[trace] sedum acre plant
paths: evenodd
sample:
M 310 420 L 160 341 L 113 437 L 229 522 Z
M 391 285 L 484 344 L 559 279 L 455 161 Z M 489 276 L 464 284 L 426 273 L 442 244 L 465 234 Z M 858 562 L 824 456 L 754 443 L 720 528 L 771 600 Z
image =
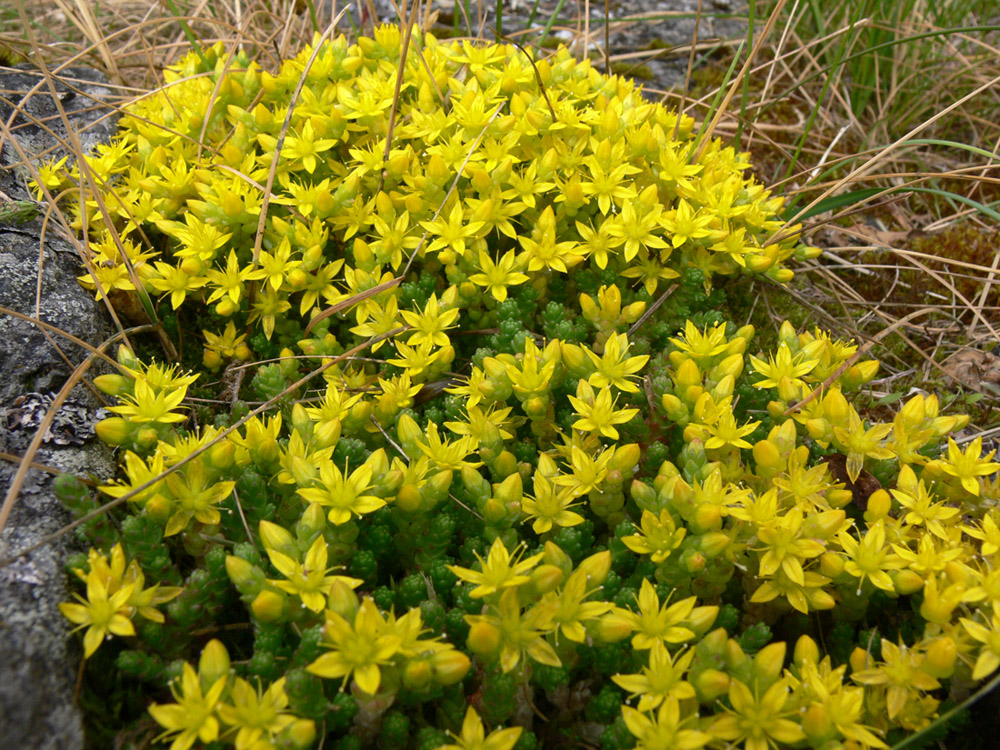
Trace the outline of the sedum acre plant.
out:
M 89 266 L 80 281 L 130 317 L 156 312 L 167 335 L 184 342 L 182 362 L 164 365 L 147 352 L 119 349 L 119 373 L 98 376 L 96 386 L 118 400 L 97 433 L 121 452 L 121 475 L 99 491 L 125 501 L 114 525 L 101 518 L 82 526 L 94 549 L 70 564 L 87 589 L 63 613 L 82 629 L 91 678 L 122 696 L 107 723 L 153 725 L 172 748 L 535 748 L 881 748 L 920 729 L 1000 666 L 1000 516 L 995 464 L 977 439 L 962 450 L 951 437 L 968 419 L 940 414 L 935 396 L 913 395 L 890 421 L 871 423 L 851 403 L 879 363 L 859 359 L 856 345 L 784 324 L 761 352 L 752 327 L 725 320 L 725 293 L 758 274 L 786 283 L 789 258 L 816 257 L 777 216 L 783 204 L 750 175 L 747 157 L 718 141 L 702 142 L 691 119 L 649 102 L 627 80 L 602 75 L 564 50 L 540 60 L 513 46 L 444 43 L 417 33 L 402 65 L 400 29 L 387 26 L 356 42 L 319 40 L 273 73 L 219 46 L 166 71 L 166 86 L 128 108 L 118 139 L 84 161 L 102 194 L 69 207 L 90 238 Z M 39 191 L 74 187 L 84 166 L 43 169 Z M 80 512 L 98 502 L 68 480 L 62 494 Z

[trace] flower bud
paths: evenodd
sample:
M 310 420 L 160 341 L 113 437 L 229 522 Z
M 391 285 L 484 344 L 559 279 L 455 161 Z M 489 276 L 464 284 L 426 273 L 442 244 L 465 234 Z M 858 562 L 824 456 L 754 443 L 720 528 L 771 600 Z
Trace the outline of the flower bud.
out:
M 632 627 L 629 621 L 618 615 L 612 613 L 587 623 L 587 628 L 596 641 L 603 643 L 616 643 L 632 635 Z
M 259 522 L 259 532 L 263 543 L 266 548 L 275 550 L 292 557 L 297 557 L 297 552 L 294 540 L 289 531 L 280 525 L 264 520 Z
M 729 676 L 724 672 L 714 669 L 705 669 L 695 676 L 691 681 L 698 694 L 699 701 L 703 703 L 711 703 L 728 693 L 730 682 Z
M 757 474 L 765 478 L 769 478 L 774 476 L 784 468 L 785 462 L 780 450 L 775 443 L 770 440 L 760 440 L 753 447 L 753 453 L 754 459 L 757 465 Z
M 287 596 L 282 592 L 263 588 L 250 605 L 253 616 L 262 623 L 272 623 L 277 622 L 284 616 L 287 605 Z
M 264 584 L 265 575 L 262 570 L 248 561 L 232 555 L 227 555 L 225 563 L 226 570 L 231 580 L 242 595 L 257 596 Z
M 911 595 L 920 591 L 924 585 L 924 578 L 912 570 L 904 569 L 905 570 L 890 571 L 889 574 L 892 581 L 895 592 L 901 595 Z
M 93 381 L 95 386 L 103 393 L 110 396 L 118 396 L 131 393 L 134 380 L 135 379 L 116 373 L 97 376 Z
M 431 681 L 433 677 L 433 670 L 428 660 L 421 658 L 415 658 L 409 660 L 404 667 L 402 679 L 404 686 L 410 689 L 420 690 L 428 685 Z
M 400 487 L 396 494 L 395 506 L 407 513 L 415 513 L 420 510 L 422 502 L 422 496 L 420 490 L 413 483 L 408 483 Z
M 820 562 L 819 573 L 822 575 L 834 580 L 838 579 L 844 571 L 846 561 L 842 555 L 834 552 L 826 552 L 820 556 Z
M 530 573 L 529 580 L 525 585 L 526 590 L 525 593 L 535 597 L 540 597 L 547 593 L 556 589 L 565 579 L 565 575 L 561 568 L 555 565 L 545 564 L 541 564 Z
M 852 672 L 859 672 L 875 667 L 876 660 L 866 650 L 859 647 L 855 647 L 849 658 L 850 667 Z
M 611 471 L 618 471 L 625 475 L 631 475 L 637 466 L 641 457 L 641 453 L 640 446 L 636 442 L 617 446 L 609 467 Z
M 465 677 L 471 667 L 471 661 L 467 655 L 455 649 L 437 651 L 430 656 L 430 663 L 435 683 L 445 686 L 455 684 Z
M 943 635 L 935 638 L 927 649 L 925 658 L 921 669 L 931 676 L 938 679 L 945 679 L 951 677 L 954 672 L 958 653 L 957 645 L 950 636 Z
M 587 557 L 581 562 L 577 569 L 578 572 L 583 571 L 587 576 L 587 589 L 603 585 L 610 570 L 611 562 L 611 555 L 610 551 L 606 550 Z
M 787 645 L 783 642 L 775 642 L 767 645 L 756 654 L 753 661 L 753 671 L 762 687 L 771 685 L 780 676 L 784 663 Z
M 815 641 L 807 635 L 799 636 L 794 649 L 793 658 L 794 663 L 801 669 L 803 665 L 807 662 L 814 664 L 818 664 L 821 658 L 819 649 Z
M 879 520 L 887 518 L 891 507 L 892 503 L 889 493 L 883 489 L 878 489 L 869 496 L 867 508 L 863 514 L 866 522 L 868 522 L 869 526 L 874 524 Z
M 316 736 L 315 722 L 311 719 L 298 718 L 280 732 L 277 738 L 277 747 L 293 750 L 307 750 L 313 746 Z
M 503 450 L 490 464 L 490 468 L 496 478 L 506 478 L 513 474 L 517 473 L 518 469 L 516 457 L 509 450 Z
M 677 384 L 678 390 L 685 390 L 692 386 L 700 386 L 702 383 L 702 374 L 696 362 L 692 359 L 686 359 L 677 369 L 674 378 Z
M 812 514 L 803 521 L 802 532 L 803 537 L 811 537 L 822 540 L 827 540 L 844 528 L 846 521 L 846 513 L 840 509 Z
M 679 424 L 686 425 L 690 417 L 687 405 L 682 402 L 677 396 L 672 393 L 664 393 L 661 399 L 661 404 L 667 417 L 672 421 Z
M 554 542 L 549 541 L 544 544 L 542 563 L 549 565 L 554 565 L 568 575 L 573 567 L 572 559 Z
M 211 447 L 207 452 L 205 456 L 205 461 L 206 465 L 219 471 L 223 471 L 232 467 L 235 461 L 236 447 L 229 439 L 223 439 Z
M 327 597 L 327 609 L 339 615 L 348 622 L 353 622 L 360 607 L 358 596 L 344 577 L 335 577 Z
M 484 518 L 488 523 L 497 524 L 506 519 L 507 515 L 507 508 L 501 502 L 494 498 L 489 498 L 482 506 L 481 511 Z
M 709 532 L 699 536 L 697 545 L 700 552 L 710 559 L 721 555 L 729 546 L 732 540 L 729 535 L 721 532 Z
M 495 653 L 500 649 L 501 633 L 494 625 L 482 620 L 477 620 L 471 624 L 466 643 L 471 652 L 481 657 L 485 657 Z
M 97 423 L 94 429 L 99 438 L 108 445 L 123 445 L 127 440 L 131 431 L 130 425 L 124 418 L 118 417 L 112 417 L 101 420 Z
M 228 678 L 230 670 L 230 657 L 224 645 L 217 639 L 212 639 L 203 649 L 199 660 L 198 673 L 203 691 L 207 691 L 221 678 Z
M 818 747 L 828 740 L 833 738 L 837 731 L 826 706 L 819 703 L 812 703 L 801 716 L 801 727 L 806 736 L 810 741 L 813 747 Z
M 695 634 L 697 636 L 705 634 L 714 623 L 718 616 L 719 606 L 703 606 L 695 607 L 687 618 L 686 623 Z
M 876 360 L 865 360 L 850 367 L 841 375 L 839 379 L 843 387 L 852 390 L 857 389 L 874 378 L 878 371 L 880 366 L 880 362 Z

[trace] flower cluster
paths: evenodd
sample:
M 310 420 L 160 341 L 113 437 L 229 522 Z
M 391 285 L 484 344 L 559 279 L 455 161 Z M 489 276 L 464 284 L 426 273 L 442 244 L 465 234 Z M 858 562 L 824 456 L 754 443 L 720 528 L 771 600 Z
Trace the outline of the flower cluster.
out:
M 119 372 L 94 381 L 118 402 L 97 433 L 122 452 L 121 477 L 99 491 L 129 501 L 78 567 L 89 596 L 62 609 L 83 628 L 86 656 L 161 694 L 148 709 L 176 750 L 219 742 L 243 748 L 310 747 L 319 731 L 338 747 L 533 749 L 539 742 L 600 742 L 604 748 L 882 748 L 891 732 L 920 730 L 933 720 L 948 689 L 960 694 L 1000 667 L 1000 520 L 996 463 L 978 440 L 961 449 L 953 435 L 968 419 L 940 414 L 935 395 L 913 395 L 889 422 L 869 422 L 854 395 L 879 369 L 852 344 L 784 323 L 761 352 L 752 326 L 726 323 L 726 291 L 753 274 L 787 282 L 789 258 L 814 256 L 777 217 L 782 203 L 747 174 L 747 157 L 717 141 L 698 144 L 692 121 L 646 101 L 630 82 L 604 76 L 562 50 L 543 60 L 512 46 L 445 43 L 418 33 L 403 65 L 399 29 L 383 27 L 371 39 L 319 41 L 273 73 L 217 46 L 167 71 L 167 85 L 128 110 L 119 139 L 87 159 L 104 192 L 76 203 L 76 217 L 92 231 L 90 266 L 81 281 L 132 314 L 154 313 L 164 331 L 202 340 L 198 374 L 118 351 Z M 68 189 L 79 176 L 63 162 L 43 171 L 41 189 Z M 97 648 L 109 633 L 123 637 L 115 650 Z

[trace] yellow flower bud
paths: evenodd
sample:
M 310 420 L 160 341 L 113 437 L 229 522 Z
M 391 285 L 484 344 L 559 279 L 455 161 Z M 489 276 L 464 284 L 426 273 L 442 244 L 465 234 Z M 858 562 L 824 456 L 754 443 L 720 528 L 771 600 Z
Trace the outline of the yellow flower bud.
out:
M 465 677 L 471 667 L 471 661 L 467 655 L 455 649 L 437 651 L 431 655 L 430 660 L 434 680 L 437 684 L 445 686 L 455 684 Z
M 307 750 L 313 746 L 316 736 L 315 722 L 311 719 L 304 719 L 298 718 L 279 733 L 275 746 L 292 750 Z
M 227 555 L 225 563 L 226 571 L 234 585 L 242 594 L 253 595 L 259 593 L 264 583 L 264 572 L 248 561 L 232 555 Z
M 508 477 L 518 471 L 517 460 L 513 453 L 507 450 L 503 450 L 490 464 L 490 468 L 494 471 L 496 476 L 503 477 Z
M 753 447 L 753 453 L 754 459 L 757 465 L 757 472 L 759 475 L 762 469 L 768 473 L 768 476 L 774 476 L 784 468 L 786 463 L 777 445 L 770 440 L 760 440 Z
M 631 474 L 638 464 L 641 457 L 641 453 L 640 446 L 636 442 L 623 445 L 619 445 L 615 448 L 615 452 L 610 463 L 610 469 L 619 471 L 623 474 Z
M 794 649 L 793 658 L 794 663 L 801 668 L 807 662 L 814 664 L 818 664 L 821 658 L 820 650 L 815 641 L 807 635 L 799 636 Z
M 165 523 L 170 516 L 172 511 L 172 503 L 170 499 L 161 494 L 157 493 L 143 503 L 143 511 L 159 523 Z
M 732 540 L 729 535 L 721 532 L 709 532 L 701 535 L 698 540 L 698 548 L 700 552 L 710 559 L 717 557 L 723 553 L 729 546 Z
M 677 369 L 675 377 L 678 390 L 684 390 L 692 386 L 701 386 L 703 378 L 702 374 L 696 362 L 692 359 L 686 359 Z
M 565 579 L 565 574 L 561 568 L 555 565 L 545 564 L 541 564 L 530 573 L 529 580 L 525 585 L 525 593 L 535 597 L 540 597 L 545 594 L 556 589 Z
M 123 418 L 119 417 L 111 417 L 102 420 L 95 425 L 95 431 L 99 438 L 104 442 L 110 445 L 121 445 L 126 442 L 131 432 L 130 424 Z
M 348 622 L 353 622 L 356 615 L 360 608 L 360 603 L 356 593 L 343 577 L 336 577 L 333 582 L 327 597 L 327 609 L 339 615 Z
M 211 349 L 205 349 L 203 352 L 202 361 L 204 366 L 211 371 L 215 371 L 222 365 L 222 356 L 218 351 Z
M 694 608 L 686 621 L 691 630 L 693 630 L 697 636 L 704 634 L 714 623 L 718 616 L 719 606 L 702 606 Z
M 760 686 L 770 686 L 780 675 L 783 667 L 786 651 L 786 644 L 782 642 L 776 642 L 767 645 L 756 654 L 753 660 L 753 670 Z
M 433 670 L 428 660 L 421 658 L 415 658 L 408 661 L 404 667 L 402 680 L 404 685 L 410 689 L 421 689 L 429 684 L 433 677 Z
M 199 661 L 198 672 L 202 688 L 206 693 L 219 678 L 228 677 L 230 670 L 230 657 L 224 645 L 217 639 L 213 639 L 203 648 Z
M 287 596 L 282 592 L 264 588 L 255 598 L 251 604 L 250 608 L 253 615 L 258 621 L 265 623 L 272 623 L 281 620 L 287 607 Z
M 542 560 L 544 564 L 553 565 L 561 569 L 564 573 L 568 575 L 574 566 L 572 560 L 555 542 L 547 541 L 544 546 Z
M 806 710 L 801 719 L 801 728 L 814 747 L 819 745 L 834 737 L 837 731 L 826 706 L 819 703 L 813 703 Z
M 512 503 L 519 503 L 523 497 L 523 486 L 520 474 L 516 469 L 516 464 L 515 469 L 500 483 L 493 486 L 493 497 L 497 500 L 508 506 Z
M 466 643 L 470 651 L 478 656 L 485 657 L 495 653 L 500 649 L 501 633 L 495 626 L 481 619 L 471 624 Z
M 400 487 L 396 494 L 395 506 L 408 513 L 415 513 L 420 510 L 423 499 L 421 495 L 420 489 L 410 482 Z
M 705 703 L 711 703 L 728 693 L 730 682 L 729 674 L 715 669 L 705 669 L 696 675 L 691 681 L 698 694 L 699 701 Z
M 954 640 L 949 636 L 943 635 L 935 638 L 927 649 L 925 659 L 922 665 L 922 670 L 931 676 L 938 679 L 945 679 L 951 677 L 954 672 L 958 653 L 958 649 Z
M 842 555 L 831 552 L 827 552 L 820 556 L 820 566 L 819 571 L 821 575 L 828 577 L 832 579 L 836 579 L 843 573 L 845 565 L 845 560 Z
M 602 585 L 606 579 L 610 570 L 611 562 L 611 555 L 610 551 L 606 550 L 587 557 L 581 562 L 577 569 L 579 571 L 584 571 L 587 576 L 587 587 L 588 589 Z
M 117 373 L 114 373 L 97 376 L 93 381 L 94 384 L 101 392 L 111 396 L 118 396 L 132 392 L 133 379 Z
M 481 509 L 484 519 L 489 523 L 496 524 L 501 522 L 507 518 L 507 510 L 504 504 L 493 498 L 489 498 L 483 505 Z
M 236 451 L 236 447 L 229 439 L 224 439 L 211 447 L 207 452 L 205 456 L 205 464 L 209 467 L 221 471 L 228 469 L 234 464 Z
M 587 629 L 593 635 L 594 639 L 602 643 L 616 643 L 632 635 L 632 626 L 628 621 L 621 617 L 612 613 L 588 622 Z
M 844 387 L 852 390 L 860 387 L 874 378 L 878 371 L 880 364 L 878 360 L 868 360 L 857 363 L 850 367 L 838 378 Z
M 850 667 L 852 672 L 859 672 L 874 667 L 876 660 L 864 649 L 858 646 L 854 648 L 849 658 Z
M 864 514 L 864 519 L 869 525 L 873 525 L 879 520 L 887 518 L 892 505 L 892 501 L 888 492 L 882 488 L 874 492 L 869 496 L 867 508 Z

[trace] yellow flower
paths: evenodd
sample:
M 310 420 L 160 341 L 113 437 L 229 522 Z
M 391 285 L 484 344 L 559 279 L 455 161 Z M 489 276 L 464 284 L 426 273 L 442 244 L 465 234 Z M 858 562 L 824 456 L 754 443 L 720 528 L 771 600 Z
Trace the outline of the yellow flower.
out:
M 758 374 L 763 375 L 765 379 L 757 381 L 753 385 L 757 388 L 778 388 L 783 381 L 793 385 L 801 385 L 805 383 L 801 378 L 811 372 L 819 363 L 818 359 L 807 358 L 807 353 L 804 349 L 793 356 L 786 342 L 782 341 L 778 345 L 777 355 L 770 357 L 767 362 L 752 355 L 750 359 L 752 366 Z
M 575 506 L 574 496 L 569 490 L 559 490 L 544 476 L 536 471 L 534 478 L 535 497 L 524 496 L 521 504 L 522 510 L 528 517 L 524 520 L 534 519 L 532 527 L 535 534 L 544 534 L 551 530 L 553 526 L 561 528 L 576 526 L 584 521 L 584 517 L 568 509 Z
M 484 597 L 510 587 L 516 587 L 531 579 L 526 575 L 542 558 L 543 554 L 537 554 L 520 561 L 517 556 L 512 557 L 501 540 L 497 538 L 493 543 L 485 561 L 475 552 L 476 557 L 480 564 L 481 572 L 453 565 L 447 566 L 450 571 L 463 581 L 476 584 L 470 595 L 475 598 Z
M 917 695 L 921 691 L 930 691 L 940 687 L 940 683 L 921 669 L 925 656 L 903 645 L 897 645 L 886 639 L 881 640 L 881 650 L 884 661 L 874 668 L 855 672 L 852 676 L 853 681 L 866 685 L 887 685 L 887 704 L 888 716 L 891 721 L 902 712 L 911 694 Z
M 589 382 L 582 379 L 578 381 L 577 396 L 568 396 L 570 402 L 579 418 L 573 424 L 573 428 L 593 433 L 616 440 L 620 435 L 613 425 L 626 424 L 639 413 L 639 409 L 629 408 L 617 409 L 609 387 L 602 388 L 596 398 Z
M 895 591 L 892 581 L 887 571 L 901 569 L 906 563 L 894 553 L 886 542 L 886 536 L 883 521 L 879 520 L 871 526 L 860 540 L 855 539 L 850 533 L 843 531 L 839 533 L 838 538 L 848 558 L 845 564 L 845 571 L 859 579 L 858 591 L 866 578 L 876 587 L 889 592 Z
M 156 739 L 160 740 L 175 734 L 170 750 L 187 750 L 198 740 L 207 743 L 215 741 L 219 733 L 219 722 L 215 715 L 216 706 L 226 685 L 226 677 L 217 678 L 207 692 L 203 693 L 201 680 L 191 665 L 185 662 L 183 668 L 179 690 L 176 683 L 171 684 L 171 691 L 176 702 L 171 704 L 154 704 L 149 707 L 149 712 L 156 721 L 167 730 Z
M 529 657 L 539 663 L 556 667 L 562 666 L 560 659 L 544 636 L 554 628 L 551 619 L 553 605 L 546 601 L 523 612 L 519 602 L 517 588 L 507 588 L 502 594 L 498 603 L 487 608 L 487 614 L 464 617 L 471 627 L 480 623 L 490 626 L 499 634 L 501 670 L 506 673 L 515 669 L 523 657 Z
M 629 342 L 626 334 L 612 334 L 605 343 L 603 354 L 599 356 L 588 349 L 584 349 L 591 360 L 596 370 L 588 379 L 592 386 L 602 388 L 611 385 L 623 391 L 631 393 L 638 392 L 639 388 L 631 380 L 649 361 L 649 355 L 628 356 Z
M 460 312 L 457 307 L 441 311 L 436 294 L 432 294 L 422 311 L 418 313 L 404 310 L 401 314 L 405 321 L 413 330 L 408 341 L 409 345 L 417 346 L 424 342 L 441 347 L 448 346 L 450 342 L 448 336 L 444 331 L 455 326 Z
M 109 410 L 121 415 L 131 422 L 142 423 L 156 422 L 163 423 L 174 423 L 186 421 L 187 416 L 173 412 L 183 402 L 187 388 L 186 384 L 169 390 L 152 388 L 145 378 L 140 377 L 135 382 L 133 395 L 124 397 L 125 403 L 109 408 Z
M 256 690 L 244 679 L 237 677 L 230 690 L 230 703 L 225 703 L 217 706 L 217 713 L 221 720 L 237 731 L 234 741 L 236 750 L 254 750 L 262 740 L 269 741 L 298 719 L 295 715 L 287 711 L 289 701 L 284 689 L 285 681 L 284 677 L 271 684 L 266 691 L 262 691 L 259 686 Z
M 1000 602 L 993 601 L 993 612 L 987 627 L 968 618 L 961 618 L 960 621 L 971 636 L 982 644 L 972 675 L 974 680 L 980 680 L 992 674 L 1000 665 Z
M 315 502 L 330 509 L 328 513 L 329 520 L 336 525 L 342 525 L 351 520 L 352 514 L 358 516 L 373 512 L 386 505 L 386 501 L 376 496 L 364 494 L 370 488 L 373 469 L 368 463 L 362 464 L 346 477 L 333 462 L 329 460 L 320 467 L 320 487 L 298 488 L 297 493 L 310 502 Z
M 629 625 L 636 634 L 632 640 L 632 647 L 638 650 L 650 649 L 656 641 L 675 645 L 695 638 L 695 632 L 687 627 L 695 610 L 696 597 L 689 597 L 671 605 L 666 603 L 662 608 L 655 588 L 648 579 L 644 579 L 637 597 L 637 612 L 616 608 L 610 617 Z M 717 611 L 717 607 L 702 608 L 710 615 L 712 609 Z
M 982 437 L 977 437 L 971 442 L 963 454 L 953 439 L 949 437 L 948 442 L 948 457 L 939 461 L 939 466 L 945 473 L 958 479 L 965 490 L 978 497 L 980 493 L 979 476 L 988 476 L 1000 470 L 1000 463 L 989 461 L 995 455 L 993 450 L 982 457 Z
M 480 250 L 479 255 L 479 266 L 481 272 L 469 276 L 469 281 L 479 286 L 486 288 L 497 301 L 502 302 L 507 299 L 507 287 L 521 284 L 528 280 L 528 276 L 516 270 L 519 262 L 513 251 L 508 251 L 495 263 L 487 252 Z
M 623 719 L 629 732 L 638 740 L 634 750 L 696 750 L 703 747 L 713 739 L 711 734 L 695 729 L 681 729 L 689 720 L 696 719 L 696 714 L 681 720 L 680 711 L 680 704 L 676 697 L 671 696 L 662 702 L 654 718 L 649 718 L 640 710 L 627 706 L 622 706 Z
M 131 636 L 135 634 L 134 626 L 128 617 L 128 602 L 135 585 L 124 586 L 109 597 L 108 587 L 99 570 L 93 567 L 86 578 L 87 590 L 87 598 L 74 594 L 79 603 L 59 603 L 60 610 L 67 619 L 78 626 L 73 632 L 86 627 L 87 631 L 84 636 L 84 659 L 88 658 L 94 653 L 109 634 Z
M 322 644 L 331 649 L 306 667 L 307 671 L 324 678 L 346 678 L 353 674 L 354 680 L 360 690 L 371 695 L 377 693 L 381 680 L 380 666 L 388 665 L 401 646 L 399 635 L 386 632 L 386 623 L 370 597 L 366 597 L 355 615 L 353 623 L 349 623 L 344 617 L 330 610 L 326 610 L 326 634 L 330 642 Z
M 676 662 L 662 641 L 656 641 L 650 649 L 648 667 L 643 667 L 640 674 L 619 674 L 612 677 L 613 681 L 625 690 L 630 692 L 633 698 L 639 695 L 638 711 L 642 712 L 655 709 L 665 701 L 678 701 L 695 697 L 695 691 L 692 685 L 685 681 L 684 676 L 690 667 L 695 651 L 691 649 L 678 653 Z
M 275 580 L 267 579 L 269 583 L 290 594 L 298 596 L 306 607 L 315 612 L 320 612 L 325 608 L 327 594 L 334 581 L 342 581 L 352 588 L 357 588 L 363 581 L 341 576 L 328 576 L 327 560 L 328 556 L 327 543 L 321 533 L 313 543 L 301 563 L 273 547 L 265 546 L 265 550 L 274 566 L 287 580 Z M 283 528 L 266 521 L 261 521 L 261 526 L 266 525 L 287 533 Z M 287 539 L 291 541 L 290 534 Z
M 732 708 L 727 710 L 727 715 L 717 717 L 710 727 L 713 736 L 732 742 L 744 741 L 744 750 L 768 750 L 786 744 L 792 744 L 804 740 L 805 736 L 799 724 L 785 717 L 793 715 L 794 711 L 783 709 L 790 694 L 783 680 L 776 682 L 761 696 L 756 696 L 741 680 L 733 679 L 730 684 L 729 698 Z
M 460 736 L 452 734 L 457 743 L 440 746 L 437 750 L 511 750 L 517 742 L 523 730 L 519 727 L 494 730 L 487 736 L 481 720 L 473 707 L 469 705 L 464 719 Z
M 674 520 L 669 511 L 665 509 L 660 512 L 659 517 L 645 509 L 640 520 L 641 534 L 624 536 L 621 541 L 631 550 L 639 554 L 651 554 L 651 562 L 659 564 L 668 558 L 673 550 L 680 546 L 687 532 L 685 527 L 677 528 Z

